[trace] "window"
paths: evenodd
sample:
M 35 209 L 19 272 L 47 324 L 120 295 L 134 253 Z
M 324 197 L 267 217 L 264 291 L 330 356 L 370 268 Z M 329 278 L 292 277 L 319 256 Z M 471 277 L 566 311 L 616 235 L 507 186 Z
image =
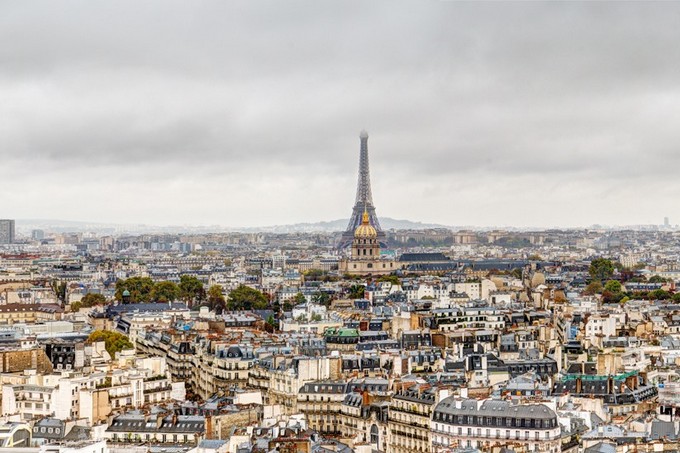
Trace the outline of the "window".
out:
M 379 431 L 378 427 L 375 424 L 371 426 L 370 435 L 370 443 L 378 445 L 379 443 Z

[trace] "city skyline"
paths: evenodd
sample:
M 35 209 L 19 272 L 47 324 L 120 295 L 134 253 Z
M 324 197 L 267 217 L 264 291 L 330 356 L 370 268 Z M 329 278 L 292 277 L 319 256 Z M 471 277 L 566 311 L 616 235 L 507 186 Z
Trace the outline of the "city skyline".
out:
M 0 68 L 0 109 L 4 184 L 0 188 L 4 218 L 40 218 L 162 225 L 222 225 L 230 227 L 282 225 L 344 218 L 354 202 L 356 179 L 356 135 L 363 127 L 371 133 L 372 192 L 379 216 L 447 225 L 573 227 L 593 225 L 661 224 L 663 217 L 680 218 L 680 208 L 675 207 L 680 187 L 672 176 L 678 157 L 670 144 L 678 141 L 676 71 L 680 57 L 676 44 L 680 34 L 674 23 L 680 4 L 550 4 L 389 3 L 322 5 L 311 2 L 189 5 L 163 2 L 164 21 L 154 20 L 161 4 L 67 2 L 59 5 L 43 3 L 0 5 L 3 64 Z

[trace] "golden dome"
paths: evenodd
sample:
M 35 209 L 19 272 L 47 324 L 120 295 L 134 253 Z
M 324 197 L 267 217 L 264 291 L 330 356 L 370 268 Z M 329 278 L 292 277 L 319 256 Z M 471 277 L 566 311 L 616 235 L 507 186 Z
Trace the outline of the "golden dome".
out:
M 355 229 L 354 236 L 356 238 L 377 238 L 377 230 L 370 224 L 369 220 L 369 216 L 367 210 L 364 211 L 362 218 L 362 224 Z

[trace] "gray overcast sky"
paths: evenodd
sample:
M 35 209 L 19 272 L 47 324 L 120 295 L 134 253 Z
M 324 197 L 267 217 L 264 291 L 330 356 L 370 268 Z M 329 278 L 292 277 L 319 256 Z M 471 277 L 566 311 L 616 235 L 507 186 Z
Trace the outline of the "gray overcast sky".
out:
M 374 201 L 378 215 L 454 225 L 575 226 L 596 223 L 620 224 L 680 222 L 680 2 L 525 3 L 254 1 L 118 1 L 0 2 L 0 217 L 65 219 L 128 223 L 258 226 L 342 218 L 350 215 L 355 193 L 360 129 L 368 129 Z

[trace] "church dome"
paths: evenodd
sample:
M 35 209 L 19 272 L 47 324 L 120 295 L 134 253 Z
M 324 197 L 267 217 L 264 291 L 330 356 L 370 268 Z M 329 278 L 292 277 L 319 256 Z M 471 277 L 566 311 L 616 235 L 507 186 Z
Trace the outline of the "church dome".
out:
M 377 238 L 377 230 L 371 225 L 370 225 L 368 212 L 365 210 L 362 217 L 362 224 L 355 229 L 354 236 L 356 238 L 365 238 L 370 239 Z

